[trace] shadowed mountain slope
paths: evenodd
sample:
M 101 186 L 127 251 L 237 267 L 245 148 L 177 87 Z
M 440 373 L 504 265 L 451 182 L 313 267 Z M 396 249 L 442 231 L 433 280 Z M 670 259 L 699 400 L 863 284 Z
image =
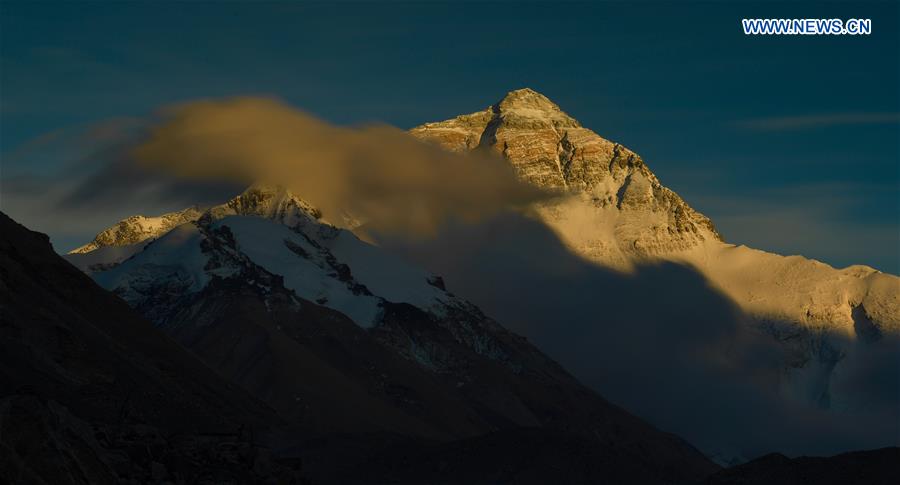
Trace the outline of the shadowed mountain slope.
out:
M 413 128 L 409 134 L 454 152 L 488 150 L 505 159 L 525 182 L 565 193 L 562 198 L 533 205 L 531 213 L 540 224 L 506 224 L 501 217 L 475 228 L 447 228 L 439 240 L 400 248 L 399 253 L 440 274 L 464 296 L 523 335 L 605 395 L 664 428 L 673 429 L 722 461 L 752 457 L 777 447 L 786 453 L 828 454 L 850 449 L 895 445 L 900 421 L 900 345 L 900 278 L 861 265 L 840 269 L 800 256 L 782 256 L 724 242 L 711 222 L 664 185 L 637 154 L 588 130 L 539 92 L 520 88 L 484 110 Z M 697 356 L 714 355 L 727 346 L 720 339 L 730 333 L 744 337 L 730 342 L 741 350 L 749 341 L 764 350 L 745 353 L 733 351 L 697 368 Z M 719 419 L 720 425 L 698 425 L 691 410 L 709 405 L 706 417 Z M 547 226 L 568 250 L 596 266 L 573 261 L 539 226 Z M 648 287 L 630 293 L 606 268 Z M 742 311 L 722 314 L 716 311 L 723 295 Z M 631 384 L 636 372 L 660 384 L 638 388 Z M 762 433 L 760 429 L 781 429 L 787 425 L 798 432 Z M 697 290 L 697 283 L 719 293 L 715 298 Z M 731 366 L 729 378 L 709 376 Z M 732 391 L 709 393 L 708 388 L 732 387 Z M 659 339 L 675 328 L 682 329 L 670 339 Z M 673 400 L 668 407 L 655 405 L 660 399 Z M 774 395 L 766 407 L 755 401 Z M 692 378 L 679 375 L 687 367 Z
M 0 212 L 0 333 L 0 443 L 4 473 L 15 483 L 116 483 L 128 479 L 143 481 L 181 478 L 202 483 L 229 481 L 260 482 L 286 471 L 267 462 L 268 451 L 256 444 L 272 431 L 285 429 L 287 424 L 266 406 L 216 374 L 193 355 L 135 313 L 123 301 L 97 286 L 93 281 L 54 253 L 46 235 L 29 231 Z
M 704 483 L 708 485 L 889 485 L 900 483 L 900 448 L 893 447 L 874 450 L 850 452 L 828 457 L 800 457 L 791 459 L 776 453 L 763 456 L 750 462 L 721 471 L 709 477 Z
M 372 452 L 389 446 L 378 441 L 394 435 L 415 447 L 473 438 L 494 432 L 510 437 L 521 427 L 587 440 L 606 473 L 626 477 L 635 482 L 680 481 L 700 478 L 716 468 L 695 449 L 677 437 L 659 431 L 590 391 L 528 342 L 483 314 L 477 307 L 445 290 L 442 280 L 356 238 L 353 234 L 318 220 L 319 213 L 285 190 L 256 187 L 149 242 L 130 258 L 92 275 L 99 283 L 117 294 L 213 367 L 277 409 L 281 415 L 318 436 L 357 435 L 349 444 L 365 442 L 360 434 L 377 437 L 360 454 L 355 468 L 346 457 L 341 468 L 367 471 L 377 463 L 396 471 L 396 459 L 382 455 L 372 463 Z M 335 440 L 311 440 L 296 446 L 315 478 L 334 481 L 334 456 L 349 456 Z M 620 458 L 611 462 L 600 459 L 609 453 Z

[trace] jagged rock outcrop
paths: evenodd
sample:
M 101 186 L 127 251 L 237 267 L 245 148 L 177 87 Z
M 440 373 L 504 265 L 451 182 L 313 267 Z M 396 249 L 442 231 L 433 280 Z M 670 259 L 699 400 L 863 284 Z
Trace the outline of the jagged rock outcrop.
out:
M 102 231 L 89 243 L 73 250 L 68 254 L 84 254 L 105 247 L 111 247 L 128 246 L 161 236 L 175 227 L 189 221 L 195 220 L 202 213 L 196 206 L 186 209 L 153 217 L 148 217 L 140 215 L 131 216 Z
M 743 308 L 765 320 L 784 320 L 799 323 L 806 327 L 839 329 L 842 334 L 855 335 L 853 312 L 865 316 L 877 332 L 900 333 L 900 279 L 865 266 L 852 266 L 841 270 L 798 256 L 785 257 L 723 242 L 711 221 L 688 205 L 681 197 L 662 185 L 639 156 L 623 146 L 604 139 L 582 126 L 542 94 L 526 88 L 509 92 L 502 100 L 482 111 L 441 122 L 428 123 L 409 130 L 412 135 L 455 152 L 487 148 L 503 156 L 525 180 L 539 186 L 567 190 L 575 196 L 538 207 L 539 215 L 575 252 L 604 265 L 625 269 L 638 262 L 662 258 L 694 265 Z
M 607 140 L 581 125 L 543 95 L 527 88 L 510 92 L 499 102 L 482 111 L 441 122 L 427 123 L 409 131 L 412 135 L 456 152 L 480 149 L 492 150 L 510 162 L 522 179 L 540 187 L 567 191 L 575 196 L 566 204 L 576 204 L 582 213 L 585 208 L 603 210 L 606 223 L 616 234 L 608 240 L 571 241 L 576 250 L 624 263 L 629 257 L 658 254 L 693 247 L 707 240 L 717 241 L 721 239 L 710 220 L 692 208 L 671 190 L 663 186 L 638 155 L 621 145 Z M 549 219 L 568 219 L 572 216 L 556 204 L 541 208 Z
M 164 235 L 176 227 L 185 223 L 194 222 L 204 216 L 208 219 L 218 219 L 231 215 L 244 215 L 264 217 L 289 226 L 300 226 L 320 220 L 322 216 L 321 212 L 306 201 L 292 194 L 280 187 L 271 187 L 260 185 L 255 185 L 225 203 L 203 210 L 194 207 L 154 217 L 134 216 L 125 219 L 99 233 L 92 242 L 69 252 L 64 258 L 83 271 L 91 273 L 110 269 L 142 250 L 149 243 Z
M 221 205 L 212 207 L 203 214 L 198 213 L 195 217 L 184 222 L 191 222 L 197 220 L 201 214 L 213 219 L 219 219 L 231 215 L 240 215 L 257 216 L 273 220 L 290 227 L 298 227 L 314 223 L 322 218 L 322 213 L 311 204 L 281 187 L 272 187 L 261 185 L 254 185 L 238 196 Z
M 582 126 L 544 96 L 528 88 L 509 92 L 502 100 L 483 111 L 436 123 L 427 123 L 409 131 L 414 136 L 453 151 L 490 149 L 505 157 L 523 179 L 541 187 L 563 189 L 576 195 L 538 208 L 541 216 L 576 252 L 606 265 L 625 269 L 636 262 L 662 258 L 693 264 L 748 311 L 770 320 L 785 319 L 809 326 L 839 327 L 842 333 L 854 334 L 853 309 L 865 308 L 864 314 L 879 332 L 900 332 L 900 279 L 864 266 L 854 266 L 841 270 L 801 257 L 784 257 L 725 243 L 709 219 L 693 209 L 675 193 L 663 186 L 638 155 L 622 146 L 602 138 Z
M 786 356 L 781 384 L 787 394 L 821 407 L 864 409 L 866 405 L 850 394 L 836 395 L 831 385 L 836 375 L 866 360 L 868 353 L 888 352 L 900 333 L 900 278 L 862 265 L 839 269 L 799 256 L 784 256 L 726 243 L 709 220 L 661 183 L 637 154 L 588 130 L 544 96 L 528 88 L 509 92 L 502 100 L 482 111 L 435 123 L 427 123 L 410 130 L 411 135 L 455 152 L 485 149 L 504 157 L 526 182 L 570 192 L 572 196 L 536 207 L 537 214 L 573 252 L 601 265 L 627 271 L 635 265 L 649 262 L 672 261 L 694 267 L 749 315 L 748 321 L 783 345 Z

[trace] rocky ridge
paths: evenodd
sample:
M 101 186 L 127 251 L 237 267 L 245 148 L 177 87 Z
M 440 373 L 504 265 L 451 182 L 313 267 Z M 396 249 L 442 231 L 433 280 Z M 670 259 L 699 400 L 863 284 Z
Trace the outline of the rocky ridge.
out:
M 627 270 L 634 263 L 663 259 L 694 265 L 743 308 L 765 320 L 789 320 L 807 327 L 836 327 L 846 334 L 854 334 L 854 308 L 863 308 L 865 314 L 881 332 L 900 332 L 900 298 L 888 289 L 900 290 L 900 279 L 865 266 L 853 266 L 840 270 L 800 256 L 785 257 L 724 242 L 711 221 L 662 184 L 638 155 L 619 144 L 604 139 L 587 129 L 543 95 L 527 88 L 511 91 L 502 100 L 482 111 L 440 122 L 423 124 L 410 130 L 411 135 L 455 152 L 487 148 L 506 158 L 524 180 L 541 187 L 566 190 L 574 196 L 537 207 L 540 216 L 575 252 L 604 265 Z
M 89 243 L 70 251 L 69 254 L 84 254 L 105 247 L 126 246 L 157 238 L 180 224 L 195 220 L 200 216 L 201 212 L 198 208 L 192 207 L 178 211 L 164 214 L 154 217 L 148 217 L 140 215 L 131 216 L 102 231 Z
M 573 195 L 567 203 L 603 211 L 606 222 L 616 234 L 613 241 L 570 241 L 578 251 L 624 262 L 632 257 L 657 254 L 690 248 L 708 240 L 717 241 L 722 239 L 710 220 L 692 208 L 674 192 L 663 186 L 638 155 L 624 146 L 605 139 L 583 126 L 543 95 L 527 88 L 509 92 L 501 101 L 481 111 L 440 122 L 423 124 L 410 130 L 411 135 L 456 152 L 484 149 L 497 153 L 509 161 L 522 179 L 542 188 L 562 190 Z M 547 218 L 556 219 L 567 216 L 557 203 L 540 208 Z M 646 223 L 635 225 L 634 219 L 639 219 Z

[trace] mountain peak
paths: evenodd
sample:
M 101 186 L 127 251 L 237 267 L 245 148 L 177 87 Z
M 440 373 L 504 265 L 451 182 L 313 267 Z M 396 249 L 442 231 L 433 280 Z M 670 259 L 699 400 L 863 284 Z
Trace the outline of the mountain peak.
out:
M 554 103 L 544 95 L 529 88 L 523 88 L 510 91 L 494 106 L 501 111 L 511 109 L 518 109 L 522 108 L 533 109 L 548 111 L 560 111 L 559 106 Z
M 69 254 L 84 254 L 106 246 L 125 246 L 135 244 L 148 239 L 155 239 L 178 225 L 194 220 L 200 216 L 201 212 L 196 205 L 182 210 L 151 217 L 139 215 L 131 216 L 100 232 L 90 243 L 70 251 Z
M 253 215 L 275 220 L 291 227 L 322 219 L 321 211 L 283 186 L 255 183 L 239 195 L 222 204 L 211 207 L 204 211 L 195 206 L 183 210 L 150 217 L 139 215 L 126 218 L 99 233 L 90 243 L 70 251 L 68 255 L 83 255 L 103 248 L 132 246 L 154 240 L 180 225 L 197 221 L 202 218 L 209 219 L 220 219 L 230 215 Z M 119 259 L 127 258 L 141 248 L 132 248 L 134 250 L 116 253 Z M 93 264 L 93 259 L 86 259 L 84 264 L 75 264 L 81 268 Z
M 494 119 L 507 125 L 516 125 L 523 124 L 531 128 L 534 124 L 546 124 L 561 128 L 578 128 L 580 124 L 560 109 L 558 105 L 542 94 L 528 88 L 523 88 L 508 92 L 499 102 L 491 106 L 489 110 L 493 115 Z
M 638 155 L 620 144 L 605 139 L 581 125 L 545 96 L 529 88 L 511 91 L 500 101 L 488 109 L 443 121 L 423 124 L 409 131 L 413 136 L 452 151 L 463 152 L 479 149 L 489 150 L 506 159 L 522 180 L 538 187 L 563 190 L 580 195 L 580 199 L 594 214 L 605 214 L 607 220 L 612 220 L 622 214 L 621 224 L 616 222 L 615 240 L 603 247 L 621 247 L 624 253 L 654 254 L 688 249 L 708 239 L 721 240 L 710 220 L 693 209 L 676 194 L 663 186 Z M 597 245 L 596 240 L 578 243 L 592 248 Z
M 294 225 L 286 223 L 285 218 L 294 219 L 298 217 L 302 220 L 317 220 L 322 218 L 321 211 L 304 199 L 299 197 L 284 186 L 259 183 L 254 183 L 241 194 L 228 201 L 224 205 L 211 208 L 209 212 L 214 216 L 221 217 L 225 214 L 248 215 L 255 215 L 282 221 L 288 225 Z

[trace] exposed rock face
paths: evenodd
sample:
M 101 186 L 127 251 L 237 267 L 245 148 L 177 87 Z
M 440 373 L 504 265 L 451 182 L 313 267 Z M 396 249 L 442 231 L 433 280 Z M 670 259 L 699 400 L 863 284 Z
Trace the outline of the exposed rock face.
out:
M 69 252 L 64 258 L 87 274 L 110 269 L 142 250 L 149 243 L 164 235 L 179 225 L 190 222 L 195 222 L 204 215 L 208 220 L 217 219 L 232 215 L 244 215 L 264 217 L 289 226 L 302 226 L 319 220 L 322 216 L 320 211 L 304 200 L 279 187 L 259 186 L 255 185 L 223 204 L 202 211 L 195 207 L 154 217 L 132 216 L 117 223 L 98 234 L 92 242 Z
M 853 309 L 872 326 L 871 336 L 900 331 L 900 279 L 864 266 L 855 266 L 840 270 L 799 256 L 785 257 L 724 243 L 709 219 L 693 209 L 676 194 L 663 186 L 637 154 L 618 144 L 605 140 L 582 126 L 544 96 L 527 88 L 509 92 L 501 101 L 483 111 L 436 123 L 427 123 L 409 131 L 412 135 L 456 152 L 479 148 L 494 150 L 514 166 L 522 178 L 538 186 L 567 190 L 577 196 L 538 208 L 542 219 L 577 253 L 605 265 L 624 268 L 641 261 L 663 258 L 694 265 L 745 309 L 766 320 L 781 319 L 801 323 L 806 327 L 839 328 L 842 334 L 855 334 Z
M 68 254 L 84 254 L 105 247 L 115 247 L 131 245 L 159 237 L 175 227 L 189 221 L 195 220 L 201 213 L 195 206 L 180 211 L 169 213 L 154 217 L 147 217 L 140 215 L 131 216 L 117 223 L 111 227 L 101 232 L 89 243 L 73 250 Z
M 563 189 L 577 196 L 538 208 L 542 219 L 577 253 L 607 266 L 627 268 L 636 262 L 662 258 L 694 265 L 746 310 L 767 320 L 780 319 L 800 323 L 805 327 L 839 329 L 842 334 L 855 335 L 853 312 L 868 319 L 875 335 L 900 332 L 900 279 L 864 266 L 854 266 L 841 270 L 798 256 L 785 257 L 725 243 L 709 219 L 693 209 L 675 193 L 664 187 L 637 154 L 618 144 L 601 138 L 561 111 L 557 105 L 529 88 L 509 92 L 502 100 L 483 111 L 413 128 L 410 134 L 453 151 L 491 149 L 506 158 L 523 179 L 542 187 Z
M 282 188 L 257 185 L 248 188 L 245 192 L 223 204 L 209 209 L 205 214 L 215 220 L 230 215 L 251 215 L 267 218 L 291 227 L 296 227 L 314 223 L 322 217 L 321 212 L 306 201 Z M 183 222 L 192 222 L 198 219 L 201 214 L 197 213 L 194 217 Z
M 799 256 L 782 256 L 724 242 L 710 221 L 661 184 L 637 154 L 586 129 L 542 95 L 527 88 L 510 92 L 499 102 L 482 111 L 441 122 L 428 123 L 409 130 L 412 135 L 456 152 L 480 149 L 491 150 L 507 159 L 523 179 L 538 186 L 566 190 L 574 195 L 536 208 L 539 216 L 574 253 L 601 265 L 626 271 L 643 262 L 675 261 L 695 268 L 746 312 L 750 323 L 782 344 L 786 354 L 780 385 L 787 396 L 823 408 L 864 410 L 869 406 L 857 394 L 835 390 L 840 375 L 868 360 L 868 355 L 896 354 L 895 344 L 900 333 L 900 278 L 862 265 L 839 269 Z
M 637 154 L 619 144 L 607 140 L 581 125 L 544 96 L 530 89 L 520 89 L 509 93 L 499 102 L 482 111 L 441 122 L 425 124 L 410 130 L 411 134 L 421 139 L 433 142 L 446 149 L 459 152 L 477 149 L 488 149 L 506 158 L 524 180 L 541 187 L 564 190 L 573 194 L 575 199 L 567 203 L 599 209 L 608 209 L 606 219 L 611 220 L 615 237 L 608 241 L 571 241 L 575 249 L 589 253 L 598 249 L 602 254 L 620 260 L 625 255 L 652 255 L 693 247 L 706 240 L 721 240 L 710 220 L 693 209 L 676 194 L 662 185 Z M 542 209 L 549 219 L 567 218 L 568 214 L 555 204 Z

